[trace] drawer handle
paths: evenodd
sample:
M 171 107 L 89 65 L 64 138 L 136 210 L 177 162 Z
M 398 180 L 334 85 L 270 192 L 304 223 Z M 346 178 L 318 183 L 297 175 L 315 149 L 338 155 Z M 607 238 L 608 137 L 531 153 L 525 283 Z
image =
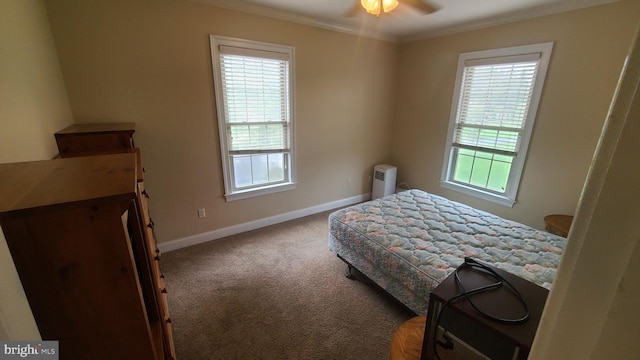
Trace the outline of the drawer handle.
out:
M 170 316 L 168 319 L 167 317 L 166 323 L 171 324 L 172 320 Z
M 165 277 L 165 276 L 162 272 L 160 275 L 160 278 L 164 279 Z
M 155 256 L 154 259 L 154 260 L 159 261 L 160 261 L 160 255 L 159 254 Z
M 153 230 L 154 229 L 154 225 L 151 221 L 147 226 L 149 228 Z
M 142 191 L 142 195 L 144 195 L 147 199 L 151 197 L 149 196 L 147 191 L 146 189 Z
M 156 248 L 155 251 L 155 253 L 159 255 L 160 253 L 160 252 L 159 248 Z
M 166 288 L 162 288 L 161 291 L 161 293 L 166 294 L 167 294 L 167 292 Z

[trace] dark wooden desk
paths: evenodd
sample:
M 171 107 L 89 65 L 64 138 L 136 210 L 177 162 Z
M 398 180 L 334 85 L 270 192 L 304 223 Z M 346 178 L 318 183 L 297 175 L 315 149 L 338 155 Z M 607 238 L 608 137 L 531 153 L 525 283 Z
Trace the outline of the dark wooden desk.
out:
M 474 310 L 466 300 L 462 299 L 447 306 L 442 314 L 439 326 L 455 338 L 453 351 L 437 347 L 441 358 L 451 358 L 451 352 L 480 353 L 493 360 L 506 359 L 527 359 L 548 293 L 546 289 L 504 271 L 494 268 L 497 272 L 511 283 L 522 295 L 530 308 L 530 317 L 526 322 L 516 325 L 504 324 L 491 320 Z M 460 294 L 461 291 L 452 274 L 431 292 L 421 359 L 436 359 L 432 345 L 438 314 L 447 300 Z M 525 312 L 517 297 L 504 286 L 496 289 L 473 295 L 473 302 L 482 310 L 494 316 L 502 318 L 520 318 Z M 458 272 L 464 286 L 467 291 L 495 282 L 494 278 L 482 272 L 463 266 Z

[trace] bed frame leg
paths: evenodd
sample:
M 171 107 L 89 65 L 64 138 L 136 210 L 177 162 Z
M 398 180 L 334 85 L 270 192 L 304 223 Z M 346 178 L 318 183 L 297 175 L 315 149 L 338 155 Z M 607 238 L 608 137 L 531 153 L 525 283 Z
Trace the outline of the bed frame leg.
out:
M 356 280 L 355 273 L 354 275 L 352 271 L 353 267 L 349 264 L 347 264 L 347 272 L 345 274 L 346 278 L 350 279 L 351 280 Z
M 351 280 L 357 280 L 356 275 L 353 270 L 355 269 L 350 263 L 341 256 L 338 254 L 337 253 L 337 257 L 344 262 L 347 266 L 347 270 L 345 274 L 345 277 Z M 356 270 L 355 270 L 356 272 L 358 271 Z

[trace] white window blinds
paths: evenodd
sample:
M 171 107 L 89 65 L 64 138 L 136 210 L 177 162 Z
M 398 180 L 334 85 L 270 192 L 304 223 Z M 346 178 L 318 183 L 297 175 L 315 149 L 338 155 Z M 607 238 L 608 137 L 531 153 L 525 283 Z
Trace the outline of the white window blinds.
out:
M 211 35 L 211 55 L 217 112 L 217 116 L 225 191 L 225 198 L 229 201 L 242 199 L 295 189 L 296 185 L 294 123 L 294 102 L 295 48 L 291 46 Z
M 226 131 L 229 154 L 234 155 L 266 153 L 281 153 L 290 151 L 290 136 L 289 125 L 290 119 L 288 54 L 237 48 L 226 46 L 220 46 L 219 50 L 223 97 L 225 105 Z
M 486 60 L 473 60 L 465 62 L 456 123 L 456 128 L 454 132 L 453 146 L 470 150 L 487 151 L 492 153 L 515 156 L 518 151 L 521 141 L 535 83 L 540 55 L 535 53 L 523 56 L 514 56 L 497 59 L 492 59 L 492 63 L 486 65 Z
M 441 178 L 443 187 L 511 207 L 515 202 L 535 119 L 552 50 L 553 42 L 463 53 L 459 57 Z

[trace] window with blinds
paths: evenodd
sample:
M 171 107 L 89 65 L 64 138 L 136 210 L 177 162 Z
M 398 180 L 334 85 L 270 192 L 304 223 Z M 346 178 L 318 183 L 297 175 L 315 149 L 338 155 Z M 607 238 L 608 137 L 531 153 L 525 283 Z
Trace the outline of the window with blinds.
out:
M 445 163 L 443 167 L 443 185 L 511 205 L 515 202 L 515 197 L 522 170 L 543 81 L 547 66 L 552 43 L 462 54 L 459 60 L 458 76 L 456 83 Z
M 226 199 L 241 198 L 282 190 L 293 185 L 292 158 L 292 75 L 293 48 L 289 47 L 212 36 L 212 55 L 220 137 L 225 178 Z

